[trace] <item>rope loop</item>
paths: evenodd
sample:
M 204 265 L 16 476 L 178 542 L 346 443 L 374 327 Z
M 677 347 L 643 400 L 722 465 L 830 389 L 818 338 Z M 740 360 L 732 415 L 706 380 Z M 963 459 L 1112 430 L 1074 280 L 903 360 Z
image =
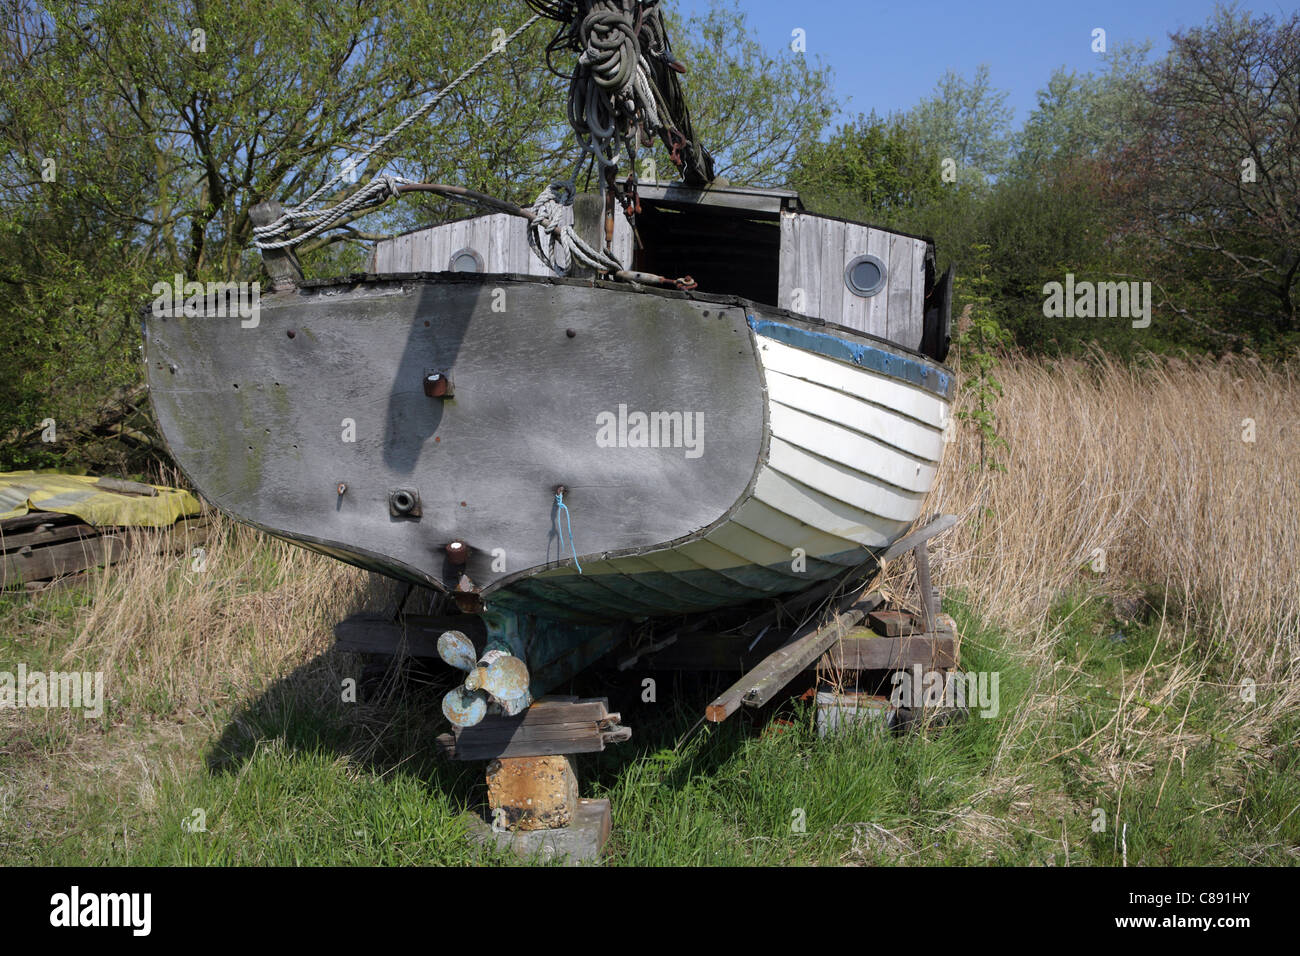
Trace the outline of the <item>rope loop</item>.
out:
M 572 535 L 569 510 L 563 499 L 563 491 L 557 491 L 555 495 L 555 502 L 557 509 L 557 516 L 556 525 L 560 540 L 560 549 L 563 550 L 564 540 L 564 532 L 559 528 L 558 513 L 563 513 L 567 530 L 570 551 L 579 574 L 583 572 L 576 553 Z

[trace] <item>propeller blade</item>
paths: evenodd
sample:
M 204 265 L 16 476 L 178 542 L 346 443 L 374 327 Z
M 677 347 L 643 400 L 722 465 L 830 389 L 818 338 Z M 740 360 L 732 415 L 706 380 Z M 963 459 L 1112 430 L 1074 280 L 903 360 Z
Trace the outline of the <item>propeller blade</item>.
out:
M 504 702 L 527 697 L 530 679 L 526 664 L 518 657 L 502 655 L 490 663 L 482 680 L 480 686 L 499 701 Z
M 464 633 L 454 630 L 447 630 L 438 639 L 437 646 L 439 655 L 446 663 L 453 667 L 466 672 L 472 672 L 476 666 L 476 654 L 473 644 Z
M 456 727 L 470 727 L 479 723 L 487 713 L 487 696 L 481 691 L 467 691 L 463 688 L 457 687 L 448 692 L 444 697 L 442 703 L 443 714 Z

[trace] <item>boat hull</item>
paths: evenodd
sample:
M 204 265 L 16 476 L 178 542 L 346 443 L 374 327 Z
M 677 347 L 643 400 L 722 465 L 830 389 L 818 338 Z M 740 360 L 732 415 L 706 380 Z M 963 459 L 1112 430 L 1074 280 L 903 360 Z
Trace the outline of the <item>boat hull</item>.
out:
M 434 273 L 311 284 L 263 299 L 256 323 L 212 315 L 146 314 L 148 379 L 157 419 L 178 463 L 205 497 L 235 518 L 360 566 L 436 589 L 472 588 L 491 609 L 583 623 L 612 622 L 719 608 L 799 590 L 871 561 L 916 519 L 937 470 L 952 384 L 950 373 L 926 357 L 865 335 L 732 298 L 643 290 L 596 281 Z M 431 373 L 450 381 L 451 396 L 425 393 Z M 394 511 L 398 492 L 414 493 L 416 514 Z M 468 546 L 463 565 L 445 550 L 452 541 Z

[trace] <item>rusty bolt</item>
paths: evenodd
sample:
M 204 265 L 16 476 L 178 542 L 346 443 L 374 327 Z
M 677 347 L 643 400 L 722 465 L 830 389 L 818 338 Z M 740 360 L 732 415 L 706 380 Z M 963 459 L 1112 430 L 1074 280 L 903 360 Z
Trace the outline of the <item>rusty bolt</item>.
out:
M 458 567 L 465 565 L 468 555 L 468 547 L 465 542 L 458 540 L 454 540 L 446 545 L 444 550 L 451 564 Z
M 348 487 L 346 482 L 339 482 L 337 485 L 337 491 L 338 495 L 342 495 L 346 492 Z

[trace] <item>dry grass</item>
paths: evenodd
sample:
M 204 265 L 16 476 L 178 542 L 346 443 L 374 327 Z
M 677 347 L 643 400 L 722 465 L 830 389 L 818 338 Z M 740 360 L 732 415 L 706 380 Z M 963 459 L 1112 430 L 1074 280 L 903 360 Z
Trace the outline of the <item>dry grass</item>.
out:
M 326 651 L 333 641 L 332 626 L 356 608 L 385 598 L 389 588 L 368 573 L 271 537 L 213 514 L 213 531 L 201 545 L 187 543 L 180 556 L 162 547 L 137 547 L 132 558 L 99 574 L 62 659 L 67 666 L 84 660 L 115 676 L 116 692 L 125 696 L 150 693 L 180 717 L 210 712 L 217 706 L 247 697 L 271 678 L 286 673 Z
M 933 549 L 936 580 L 950 597 L 965 596 L 989 630 L 966 633 L 963 659 L 971 669 L 1003 667 L 1025 684 L 988 735 L 973 726 L 936 759 L 933 746 L 852 752 L 869 770 L 821 757 L 829 800 L 857 787 L 834 824 L 840 862 L 924 862 L 938 841 L 961 860 L 1039 860 L 1059 846 L 1062 860 L 1112 860 L 1114 833 L 1090 837 L 1089 818 L 1096 808 L 1174 840 L 1184 820 L 1248 817 L 1293 799 L 1279 752 L 1300 699 L 1297 676 L 1300 588 L 1295 555 L 1300 533 L 1300 428 L 1292 411 L 1300 395 L 1294 369 L 1251 362 L 1155 362 L 1128 368 L 1102 358 L 1048 363 L 1008 355 L 997 369 L 1006 391 L 998 406 L 1006 472 L 979 469 L 976 436 L 959 428 L 929 503 L 964 518 Z M 75 812 L 56 797 L 84 775 L 131 805 L 235 806 L 240 783 L 197 771 L 217 735 L 260 753 L 288 734 L 293 701 L 321 701 L 357 669 L 355 658 L 330 651 L 334 624 L 359 608 L 391 609 L 398 589 L 380 578 L 216 517 L 201 569 L 190 556 L 147 547 L 94 577 L 88 594 L 66 599 L 61 592 L 10 605 L 3 622 L 20 625 L 11 649 L 30 661 L 105 672 L 106 695 L 116 701 L 110 722 L 79 721 L 70 712 L 0 712 L 0 818 L 17 806 L 29 828 L 8 837 L 29 849 L 59 831 L 93 843 Z M 745 833 L 765 833 L 763 809 L 808 799 L 780 769 L 785 756 L 758 749 L 751 764 L 716 754 L 711 787 L 735 786 L 754 810 Z M 1157 603 L 1136 631 L 1157 634 L 1138 654 L 1068 652 L 1083 618 L 1108 622 L 1098 603 L 1139 594 Z M 331 710 L 320 720 L 347 722 L 349 766 L 369 767 L 381 740 L 393 738 L 394 765 L 418 752 L 427 726 L 393 730 L 396 710 L 367 705 Z M 624 815 L 656 833 L 686 812 L 726 817 L 703 789 L 675 796 L 640 786 L 644 760 L 630 764 L 615 782 Z M 1295 858 L 1294 810 L 1265 825 L 1245 825 L 1240 860 Z M 956 779 L 960 797 L 918 810 L 903 773 L 923 795 Z M 900 561 L 890 567 L 884 588 L 906 599 L 910 568 Z M 1259 784 L 1275 761 L 1281 783 L 1262 804 Z M 1259 703 L 1246 703 L 1237 693 L 1246 676 L 1260 684 Z M 338 772 L 328 769 L 302 771 L 326 790 Z M 245 754 L 243 763 L 269 775 L 286 772 Z M 260 809 L 245 824 L 255 843 L 263 839 Z M 1087 570 L 1095 549 L 1105 550 L 1105 573 Z M 372 794 L 376 814 L 394 803 L 381 788 Z M 659 860 L 651 840 L 629 858 Z M 1255 420 L 1255 443 L 1241 440 L 1246 418 Z M 294 739 L 313 740 L 310 714 Z M 1095 668 L 1102 659 L 1123 661 L 1104 674 Z M 165 852 L 183 853 L 184 836 Z
M 1138 582 L 1162 588 L 1202 642 L 1226 636 L 1235 679 L 1249 677 L 1260 684 L 1293 678 L 1300 659 L 1300 431 L 1300 379 L 1294 366 L 1269 366 L 1251 357 L 1225 361 L 1172 359 L 1127 366 L 1103 357 L 1050 362 L 1006 355 L 995 372 L 1006 390 L 996 407 L 1000 433 L 1010 447 L 998 455 L 1007 471 L 980 469 L 978 443 L 967 431 L 950 444 L 939 480 L 930 498 L 934 509 L 958 513 L 964 520 L 938 548 L 936 579 L 942 586 L 963 588 L 984 615 L 1033 632 L 1054 600 L 1102 553 L 1106 569 L 1096 576 L 1101 588 L 1119 596 Z M 1244 440 L 1248 421 L 1254 422 L 1254 442 Z M 972 400 L 964 394 L 959 410 Z

